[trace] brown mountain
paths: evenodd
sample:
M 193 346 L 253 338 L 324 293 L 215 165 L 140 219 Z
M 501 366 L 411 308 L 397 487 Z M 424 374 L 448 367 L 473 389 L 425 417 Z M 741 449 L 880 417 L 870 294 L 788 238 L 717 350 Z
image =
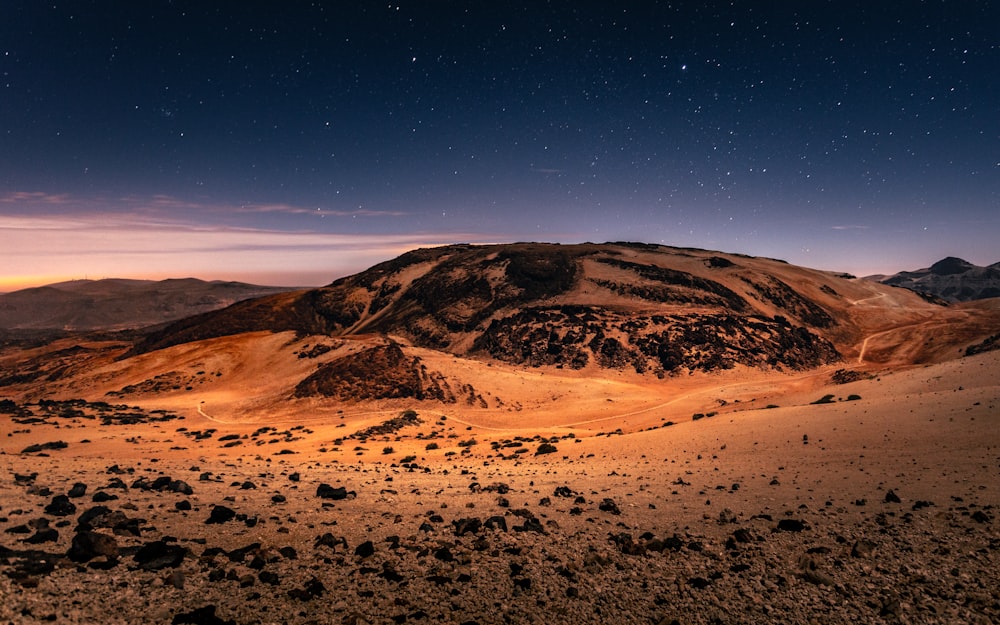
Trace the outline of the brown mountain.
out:
M 518 409 L 551 405 L 565 384 L 566 393 L 582 394 L 593 411 L 608 385 L 626 384 L 633 402 L 660 401 L 682 379 L 722 375 L 830 375 L 834 371 L 943 361 L 980 344 L 1000 329 L 1000 311 L 991 306 L 940 306 L 911 292 L 844 275 L 793 266 L 782 261 L 702 250 L 624 243 L 566 245 L 523 243 L 485 246 L 460 245 L 416 250 L 321 288 L 281 293 L 241 302 L 149 330 L 135 339 L 65 339 L 34 351 L 13 352 L 0 363 L 0 391 L 27 396 L 111 397 L 182 404 L 209 396 L 215 409 L 244 418 L 271 412 L 328 411 L 342 404 L 406 407 L 414 401 L 483 408 Z M 861 375 L 848 370 L 839 380 Z M 536 375 L 547 377 L 526 385 Z
M 830 338 L 849 331 L 827 310 L 840 299 L 833 284 L 843 280 L 832 275 L 814 275 L 809 283 L 792 288 L 799 276 L 788 276 L 790 267 L 782 262 L 644 245 L 574 245 L 517 244 L 498 246 L 454 246 L 417 250 L 323 288 L 248 301 L 221 311 L 183 320 L 148 336 L 135 350 L 137 354 L 177 344 L 252 331 L 283 331 L 340 336 L 374 333 L 401 337 L 414 345 L 464 356 L 487 357 L 513 364 L 554 365 L 579 369 L 592 364 L 605 368 L 627 368 L 664 375 L 683 370 L 721 370 L 737 364 L 795 369 L 828 363 L 841 358 Z
M 225 307 L 242 300 L 287 291 L 289 288 L 261 286 L 236 282 L 206 281 L 188 278 L 158 281 L 115 279 L 79 280 L 26 289 L 0 295 L 0 329 L 54 329 L 83 331 L 136 328 L 158 324 Z

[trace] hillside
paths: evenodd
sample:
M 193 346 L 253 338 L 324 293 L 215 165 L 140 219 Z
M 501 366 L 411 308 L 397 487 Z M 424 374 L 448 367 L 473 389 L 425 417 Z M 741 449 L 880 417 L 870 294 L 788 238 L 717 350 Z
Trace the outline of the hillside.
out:
M 112 330 L 150 326 L 225 307 L 239 301 L 291 290 L 283 287 L 269 287 L 236 282 L 213 281 L 209 282 L 189 278 L 158 281 L 114 279 L 70 281 L 0 294 L 0 329 L 15 330 L 55 329 L 77 331 Z
M 799 368 L 834 362 L 861 334 L 860 322 L 847 312 L 857 300 L 881 295 L 868 286 L 833 274 L 793 267 L 778 261 L 704 251 L 629 244 L 575 245 L 516 244 L 500 246 L 451 246 L 411 252 L 323 288 L 248 301 L 226 309 L 178 322 L 150 335 L 136 347 L 136 354 L 184 343 L 252 331 L 283 331 L 340 336 L 374 333 L 401 337 L 414 345 L 464 356 L 488 357 L 512 364 L 553 365 L 578 369 L 592 365 L 667 374 L 681 370 L 713 370 L 737 365 Z M 909 300 L 911 306 L 928 307 L 914 297 Z
M 554 425 L 674 403 L 693 414 L 719 405 L 709 389 L 758 377 L 783 381 L 770 392 L 779 398 L 789 384 L 812 384 L 842 369 L 841 380 L 855 379 L 879 368 L 938 362 L 992 348 L 1000 326 L 1000 308 L 988 306 L 941 306 L 909 291 L 772 260 L 710 251 L 635 244 L 521 244 L 486 246 L 459 245 L 417 250 L 317 289 L 288 292 L 245 301 L 129 337 L 64 338 L 51 344 L 0 352 L 0 391 L 15 397 L 107 397 L 179 407 L 207 401 L 213 414 L 250 421 L 276 414 L 334 415 L 345 406 L 402 409 L 418 403 L 472 411 L 524 411 Z M 572 419 L 558 410 L 561 396 L 573 395 L 577 413 Z M 653 425 L 642 417 L 632 427 Z

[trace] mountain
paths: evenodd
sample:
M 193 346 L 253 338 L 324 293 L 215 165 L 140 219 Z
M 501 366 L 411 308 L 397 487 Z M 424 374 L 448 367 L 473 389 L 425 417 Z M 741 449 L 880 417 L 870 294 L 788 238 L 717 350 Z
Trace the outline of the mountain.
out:
M 869 278 L 885 284 L 907 288 L 920 293 L 952 302 L 965 301 L 1000 297 L 1000 262 L 982 268 L 960 258 L 948 257 L 935 263 L 928 268 L 901 272 L 891 276 L 873 276 Z
M 225 307 L 241 300 L 288 291 L 288 288 L 261 286 L 236 282 L 206 281 L 188 278 L 157 281 L 115 279 L 69 281 L 0 295 L 0 329 L 19 330 L 57 329 L 82 331 L 136 328 L 158 324 Z
M 21 342 L 0 350 L 0 393 L 23 398 L 113 398 L 179 409 L 207 399 L 212 415 L 234 420 L 325 414 L 337 420 L 344 405 L 365 412 L 410 408 L 414 401 L 471 410 L 553 411 L 562 397 L 573 397 L 579 415 L 595 417 L 628 404 L 640 410 L 681 401 L 704 413 L 724 399 L 684 390 L 690 385 L 707 390 L 745 379 L 815 379 L 853 380 L 876 368 L 940 362 L 992 346 L 988 339 L 1000 329 L 1000 308 L 988 302 L 942 306 L 912 292 L 845 275 L 799 267 L 778 260 L 703 250 L 630 243 L 561 245 L 518 243 L 499 245 L 457 245 L 415 250 L 323 287 L 268 295 L 126 335 L 64 336 L 47 344 Z
M 279 331 L 340 336 L 374 333 L 401 337 L 416 346 L 464 356 L 486 357 L 517 365 L 552 365 L 577 369 L 593 365 L 604 368 L 627 368 L 664 375 L 683 369 L 708 371 L 742 365 L 797 369 L 828 363 L 841 357 L 824 333 L 836 334 L 839 323 L 824 306 L 840 298 L 831 284 L 842 279 L 814 274 L 805 287 L 792 288 L 788 264 L 710 252 L 639 245 L 593 245 L 515 244 L 496 246 L 461 245 L 417 250 L 319 289 L 262 298 L 178 322 L 151 334 L 136 347 L 136 354 L 182 343 L 253 331 Z

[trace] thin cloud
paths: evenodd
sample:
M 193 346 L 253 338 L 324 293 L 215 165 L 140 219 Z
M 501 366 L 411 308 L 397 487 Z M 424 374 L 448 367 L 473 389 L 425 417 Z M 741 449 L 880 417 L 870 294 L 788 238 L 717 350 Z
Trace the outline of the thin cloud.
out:
M 865 230 L 869 229 L 869 226 L 861 225 L 835 225 L 831 227 L 831 229 L 840 231 L 855 230 Z
M 15 210 L 19 207 L 35 215 L 40 207 L 51 207 L 56 211 L 70 209 L 83 217 L 98 217 L 113 215 L 159 217 L 167 222 L 181 220 L 185 214 L 197 215 L 201 219 L 211 215 L 263 214 L 344 218 L 368 217 L 373 218 L 408 216 L 407 211 L 363 208 L 353 209 L 334 208 L 322 205 L 303 206 L 289 203 L 230 203 L 184 199 L 165 194 L 156 194 L 149 196 L 127 195 L 116 198 L 86 197 L 68 194 L 37 191 L 16 191 L 0 195 L 0 204 L 6 204 Z
M 31 192 L 17 191 L 0 195 L 0 203 L 11 204 L 34 204 L 63 205 L 71 202 L 71 197 L 67 194 L 58 194 L 42 192 Z
M 310 208 L 280 203 L 278 204 L 243 204 L 237 207 L 222 206 L 222 210 L 235 212 L 260 214 L 273 213 L 297 215 L 310 215 L 344 217 L 364 216 L 369 217 L 396 217 L 408 215 L 403 211 L 387 211 L 367 209 L 347 210 L 312 207 Z

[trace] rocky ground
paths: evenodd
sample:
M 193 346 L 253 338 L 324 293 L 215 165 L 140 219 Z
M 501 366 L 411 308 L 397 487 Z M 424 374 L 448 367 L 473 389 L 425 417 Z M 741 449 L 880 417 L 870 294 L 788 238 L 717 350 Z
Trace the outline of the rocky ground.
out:
M 346 430 L 313 424 L 289 428 L 214 424 L 197 414 L 147 413 L 81 403 L 75 414 L 65 405 L 6 405 L 0 463 L 0 623 L 646 623 L 992 623 L 1000 621 L 1000 497 L 1000 395 L 990 375 L 997 358 L 986 355 L 944 368 L 925 368 L 845 386 L 865 399 L 740 412 L 625 435 L 515 436 L 452 425 L 463 437 L 429 440 L 407 433 L 416 421 L 402 418 L 387 429 L 367 432 L 368 442 L 331 439 Z

